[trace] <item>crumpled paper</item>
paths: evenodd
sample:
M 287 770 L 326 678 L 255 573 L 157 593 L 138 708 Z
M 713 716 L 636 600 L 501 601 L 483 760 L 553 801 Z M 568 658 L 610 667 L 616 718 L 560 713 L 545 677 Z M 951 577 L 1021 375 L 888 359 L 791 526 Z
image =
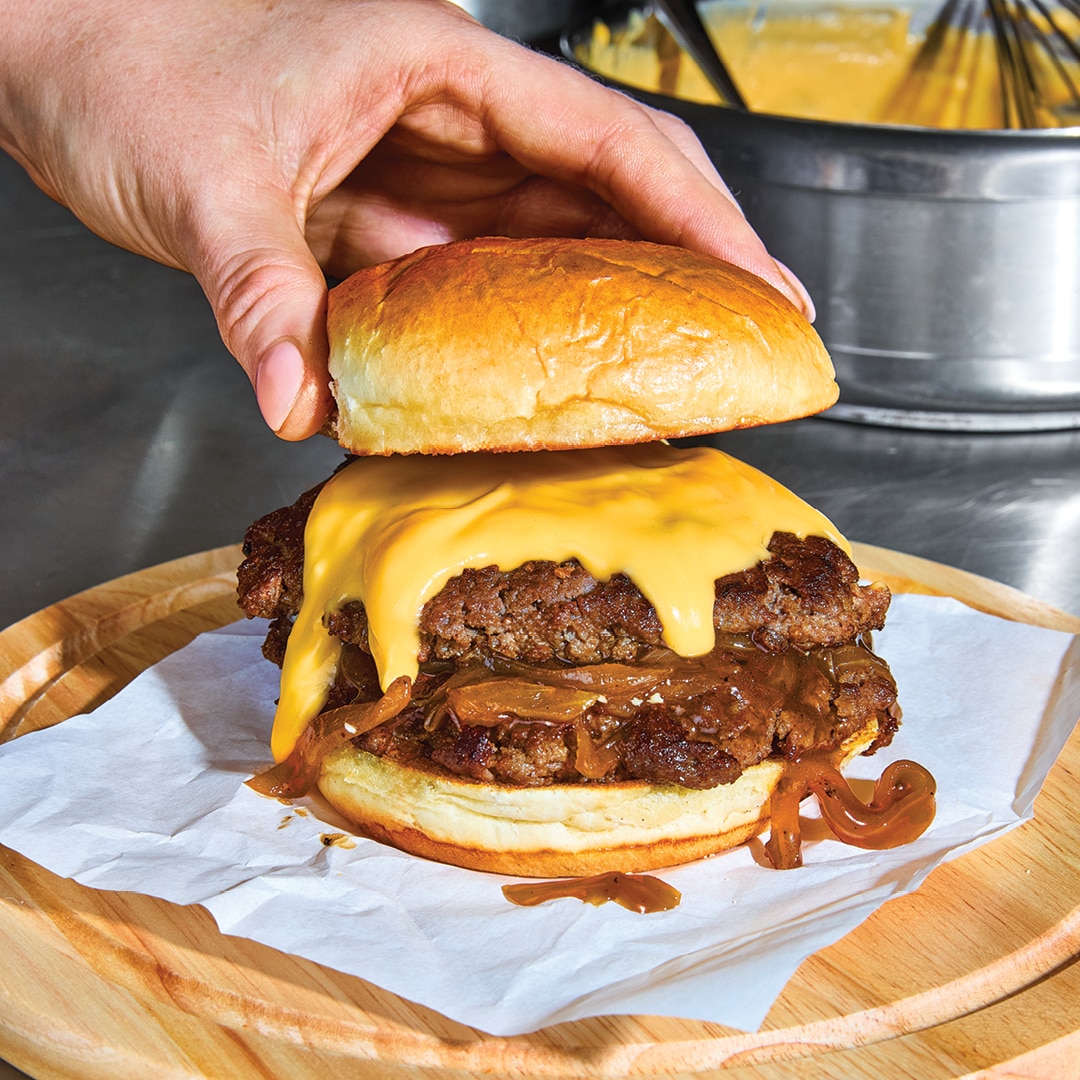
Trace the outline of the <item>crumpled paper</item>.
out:
M 874 641 L 897 675 L 905 719 L 892 748 L 852 764 L 849 775 L 875 779 L 891 759 L 909 757 L 929 768 L 938 781 L 938 815 L 932 827 L 911 846 L 869 853 L 827 839 L 804 845 L 805 867 L 789 873 L 763 869 L 748 848 L 657 874 L 683 894 L 675 910 L 647 915 L 565 899 L 526 909 L 507 903 L 500 889 L 508 879 L 428 862 L 363 839 L 327 845 L 326 837 L 345 830 L 326 806 L 304 799 L 291 807 L 253 793 L 242 781 L 266 765 L 278 671 L 260 657 L 262 623 L 239 623 L 205 635 L 147 671 L 98 710 L 0 746 L 0 773 L 6 804 L 0 841 L 50 870 L 96 888 L 134 891 L 208 908 L 225 934 L 244 936 L 354 975 L 486 1032 L 507 1036 L 593 1015 L 631 1013 L 681 1016 L 754 1031 L 802 959 L 846 934 L 889 898 L 915 889 L 935 866 L 1010 830 L 1031 816 L 1035 796 L 1080 714 L 1080 638 L 978 613 L 950 599 L 903 594 L 894 598 L 887 627 Z

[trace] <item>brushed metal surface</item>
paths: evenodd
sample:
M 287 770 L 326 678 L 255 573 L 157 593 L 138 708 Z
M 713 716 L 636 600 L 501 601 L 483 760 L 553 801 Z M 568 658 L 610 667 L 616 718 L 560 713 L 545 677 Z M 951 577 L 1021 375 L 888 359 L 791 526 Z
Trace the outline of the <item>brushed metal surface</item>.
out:
M 770 251 L 800 276 L 818 305 L 818 327 L 835 360 L 844 404 L 859 408 L 864 419 L 899 423 L 905 411 L 944 415 L 970 414 L 969 428 L 997 429 L 995 414 L 1013 414 L 1012 427 L 1046 428 L 1049 413 L 1062 428 L 1080 425 L 1080 131 L 968 132 L 816 122 L 753 114 L 632 90 L 634 95 L 691 123 Z M 587 27 L 563 38 L 568 55 Z

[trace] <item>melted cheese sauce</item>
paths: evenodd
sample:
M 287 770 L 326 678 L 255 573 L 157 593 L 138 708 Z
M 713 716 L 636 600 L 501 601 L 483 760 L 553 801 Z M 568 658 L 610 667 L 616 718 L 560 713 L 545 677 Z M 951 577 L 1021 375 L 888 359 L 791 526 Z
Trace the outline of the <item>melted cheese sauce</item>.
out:
M 769 5 L 727 3 L 703 5 L 700 12 L 750 108 L 756 112 L 834 121 L 869 122 L 882 113 L 907 73 L 920 41 L 910 30 L 911 11 L 882 6 L 796 5 Z M 597 22 L 591 37 L 579 50 L 579 59 L 592 70 L 633 86 L 707 104 L 717 104 L 720 99 L 696 63 L 680 51 L 653 22 L 633 13 L 625 29 L 614 34 L 606 24 Z
M 656 609 L 667 645 L 685 657 L 706 654 L 715 643 L 712 616 L 716 578 L 748 568 L 767 556 L 767 545 L 773 531 L 825 535 L 849 551 L 848 544 L 825 517 L 771 478 L 719 451 L 707 448 L 684 450 L 658 443 L 577 451 L 370 458 L 357 460 L 330 478 L 316 500 L 305 533 L 304 601 L 289 638 L 272 738 L 272 753 L 280 762 L 324 704 L 339 661 L 341 642 L 326 632 L 324 619 L 349 601 L 361 600 L 368 616 L 370 645 L 384 689 L 398 676 L 416 677 L 418 669 L 418 620 L 424 604 L 462 570 L 493 565 L 508 571 L 530 560 L 578 560 L 598 581 L 626 572 Z
M 999 129 L 1007 126 L 991 19 L 984 17 L 978 30 L 948 29 L 932 63 L 925 68 L 914 66 L 930 20 L 940 6 L 924 2 L 860 3 L 844 0 L 775 3 L 728 1 L 702 5 L 701 14 L 752 111 L 836 122 L 901 124 L 953 129 Z M 719 97 L 697 65 L 652 20 L 634 12 L 624 28 L 614 33 L 604 22 L 596 22 L 591 37 L 578 48 L 578 59 L 589 69 L 632 86 L 706 104 L 719 103 Z M 1028 57 L 1042 103 L 1037 114 L 1038 126 L 1050 128 L 1080 124 L 1080 111 L 1054 66 L 1059 64 L 1075 83 L 1080 77 L 1080 59 L 1058 45 L 1054 61 L 1045 50 L 1033 49 Z M 1080 31 L 1080 16 L 1055 6 L 1054 23 L 1075 42 Z M 1032 21 L 1050 38 L 1045 18 L 1033 10 Z

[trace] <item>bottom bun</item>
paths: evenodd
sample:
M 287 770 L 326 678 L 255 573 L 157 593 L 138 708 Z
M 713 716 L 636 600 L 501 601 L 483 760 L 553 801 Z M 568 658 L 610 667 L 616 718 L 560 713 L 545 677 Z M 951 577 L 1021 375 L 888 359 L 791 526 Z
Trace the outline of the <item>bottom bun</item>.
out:
M 702 790 L 638 781 L 603 784 L 566 784 L 522 788 L 479 782 L 389 761 L 350 746 L 329 755 L 323 764 L 318 788 L 331 805 L 367 836 L 418 856 L 471 869 L 525 877 L 587 876 L 608 871 L 642 872 L 696 860 L 740 845 L 768 827 L 769 799 L 784 770 L 781 761 L 767 760 L 745 770 L 736 782 Z M 875 720 L 844 743 L 841 753 L 843 763 L 867 748 L 878 733 Z

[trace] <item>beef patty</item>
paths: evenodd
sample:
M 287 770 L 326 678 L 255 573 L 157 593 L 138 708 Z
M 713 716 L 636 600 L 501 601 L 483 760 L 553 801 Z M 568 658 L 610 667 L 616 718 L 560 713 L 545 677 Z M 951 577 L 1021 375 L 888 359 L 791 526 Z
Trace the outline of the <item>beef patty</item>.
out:
M 506 572 L 493 566 L 464 570 L 424 605 L 420 618 L 420 675 L 410 705 L 399 716 L 357 739 L 361 748 L 405 762 L 416 761 L 463 777 L 521 785 L 642 779 L 704 789 L 737 779 L 743 769 L 766 758 L 835 747 L 875 718 L 880 732 L 869 752 L 889 742 L 899 722 L 895 684 L 886 664 L 870 651 L 870 633 L 883 625 L 890 598 L 887 588 L 860 585 L 857 571 L 846 553 L 826 538 L 775 533 L 767 557 L 753 568 L 718 579 L 713 615 L 719 642 L 710 657 L 686 662 L 663 647 L 657 612 L 626 575 L 599 582 L 577 562 L 533 561 Z M 279 666 L 302 596 L 304 527 L 319 487 L 248 527 L 238 579 L 239 603 L 247 615 L 271 620 L 263 652 Z M 572 723 L 558 714 L 523 717 L 511 711 L 475 717 L 461 703 L 448 705 L 445 687 L 472 669 L 487 678 L 532 679 L 557 686 L 567 668 L 601 664 L 609 682 L 636 664 L 667 673 L 645 694 L 591 703 Z M 362 603 L 352 602 L 327 617 L 327 629 L 348 645 L 326 709 L 379 697 L 378 680 L 367 650 L 367 619 Z

